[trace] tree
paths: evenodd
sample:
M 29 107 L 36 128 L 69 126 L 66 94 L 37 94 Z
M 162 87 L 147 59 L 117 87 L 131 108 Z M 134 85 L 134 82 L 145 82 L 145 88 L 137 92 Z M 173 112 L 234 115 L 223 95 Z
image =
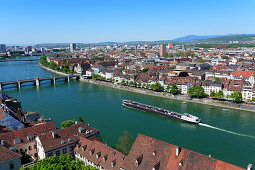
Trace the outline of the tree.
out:
M 76 161 L 69 156 L 68 155 L 64 155 L 58 156 L 54 155 L 54 156 L 40 160 L 33 165 L 31 166 L 25 167 L 21 167 L 21 170 L 33 170 L 46 169 L 63 170 L 75 170 L 79 169 L 84 170 L 94 170 L 98 169 L 91 166 L 83 165 L 85 164 L 78 160 Z
M 232 98 L 234 102 L 241 102 L 242 100 L 242 93 L 240 92 L 233 92 L 230 96 L 230 98 Z
M 127 155 L 129 152 L 132 146 L 133 142 L 133 141 L 132 137 L 128 131 L 124 131 L 124 135 L 119 137 L 118 140 L 117 149 L 121 151 L 122 152 Z
M 174 95 L 182 93 L 181 92 L 181 91 L 176 84 L 173 84 L 170 88 L 170 93 L 174 94 Z
M 215 81 L 220 81 L 220 79 L 221 78 L 217 77 L 216 76 Z
M 68 120 L 61 123 L 61 128 L 65 128 L 71 126 L 75 124 L 75 121 L 73 120 Z
M 222 90 L 220 90 L 216 93 L 216 97 L 219 98 L 224 98 L 224 94 Z
M 215 97 L 216 95 L 215 91 L 213 91 L 210 93 L 210 97 Z
M 200 86 L 196 86 L 194 87 L 190 87 L 188 90 L 188 95 L 191 97 L 199 97 L 200 98 L 201 97 L 205 97 L 206 95 L 204 92 L 204 88 Z
M 167 92 L 171 91 L 170 90 L 170 86 L 168 84 L 166 88 Z
M 82 117 L 80 115 L 78 119 L 79 122 L 84 123 L 84 121 Z
M 163 85 L 162 87 L 161 84 L 159 82 L 155 82 L 157 83 L 151 85 L 151 89 L 153 89 L 155 91 L 163 91 L 164 89 Z
M 148 69 L 146 68 L 144 69 L 142 69 L 143 74 L 144 73 L 148 72 Z

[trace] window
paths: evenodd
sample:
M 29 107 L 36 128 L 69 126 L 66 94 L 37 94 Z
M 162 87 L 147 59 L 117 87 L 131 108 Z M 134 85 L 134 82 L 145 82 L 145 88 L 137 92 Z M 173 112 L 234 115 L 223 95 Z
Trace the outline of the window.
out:
M 32 147 L 30 146 L 27 148 L 30 150 L 32 150 Z
M 48 153 L 48 157 L 51 157 L 53 154 L 52 153 Z
M 63 148 L 63 154 L 67 153 L 67 149 L 65 148 Z
M 34 149 L 38 148 L 36 147 L 38 146 L 34 145 Z
M 70 146 L 69 148 L 70 152 L 73 151 L 73 146 Z
M 12 164 L 14 163 L 10 164 L 10 169 L 14 169 L 14 164 Z
M 60 151 L 58 150 L 55 152 L 58 157 L 60 155 Z

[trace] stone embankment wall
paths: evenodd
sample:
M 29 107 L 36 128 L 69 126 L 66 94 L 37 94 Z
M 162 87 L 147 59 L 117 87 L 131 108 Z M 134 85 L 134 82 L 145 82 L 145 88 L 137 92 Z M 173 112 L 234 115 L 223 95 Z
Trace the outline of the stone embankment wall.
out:
M 67 76 L 68 76 L 68 74 L 58 71 L 54 70 L 42 65 L 39 63 L 40 66 L 45 69 L 56 74 Z

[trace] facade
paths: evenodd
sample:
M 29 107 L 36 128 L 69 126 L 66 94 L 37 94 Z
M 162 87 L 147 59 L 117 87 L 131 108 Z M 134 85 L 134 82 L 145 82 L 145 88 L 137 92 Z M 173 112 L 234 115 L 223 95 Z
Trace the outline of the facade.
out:
M 160 47 L 160 57 L 167 55 L 166 54 L 166 44 L 161 44 Z
M 208 95 L 211 95 L 209 94 L 213 91 L 216 93 L 220 91 L 221 90 L 223 90 L 224 83 L 220 81 L 217 81 L 208 80 L 204 81 L 204 82 L 202 86 L 204 88 L 204 92 Z
M 72 43 L 70 45 L 70 52 L 74 52 L 76 49 L 76 44 Z
M 0 44 L 0 52 L 4 52 L 2 53 L 6 52 L 6 45 L 4 44 Z

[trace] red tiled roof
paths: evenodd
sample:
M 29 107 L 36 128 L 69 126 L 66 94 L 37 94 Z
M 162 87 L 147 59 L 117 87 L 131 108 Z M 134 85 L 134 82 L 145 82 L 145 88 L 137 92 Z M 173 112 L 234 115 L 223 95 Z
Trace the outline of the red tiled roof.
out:
M 6 146 L 10 147 L 11 146 L 18 146 L 28 143 L 32 141 L 28 139 L 29 134 L 34 136 L 34 138 L 42 133 L 49 133 L 47 132 L 56 130 L 56 128 L 53 121 L 51 121 L 46 123 L 45 123 L 29 127 L 10 132 L 0 134 L 0 141 L 3 140 L 5 141 Z M 16 139 L 19 138 L 21 139 L 21 143 L 19 144 L 14 144 L 14 139 Z
M 21 155 L 19 153 L 12 151 L 5 147 L 1 145 L 0 146 L 0 163 L 1 163 L 11 160 L 21 157 Z
M 246 78 L 248 78 L 252 76 L 254 76 L 255 71 L 254 73 L 254 71 L 236 71 L 232 73 L 231 73 L 234 77 L 238 77 L 242 76 Z
M 97 165 L 99 165 L 105 169 L 114 169 L 119 170 L 125 156 L 124 154 L 118 151 L 103 143 L 96 140 L 91 141 L 91 140 L 81 137 L 80 136 L 80 140 L 79 145 L 78 143 L 79 148 L 77 147 L 73 150 L 76 152 L 82 155 L 86 158 L 93 162 Z M 112 162 L 114 162 L 114 166 L 112 168 L 111 163 Z M 90 156 L 90 151 L 92 151 L 91 154 Z
M 91 137 L 100 132 L 99 131 L 99 130 L 93 128 L 83 123 L 80 123 L 61 129 L 54 131 L 56 138 L 53 138 L 53 137 L 52 133 L 49 133 L 41 135 L 39 137 L 40 140 L 45 152 L 52 150 L 53 150 L 62 146 L 61 141 L 63 140 L 65 143 L 76 142 L 80 141 L 79 140 L 79 136 L 81 136 L 87 138 Z M 79 130 L 79 128 L 84 128 L 84 132 L 80 133 Z M 86 134 L 87 129 L 89 131 L 91 130 L 92 132 L 88 134 Z M 72 140 L 69 142 L 68 141 L 69 138 Z
M 122 168 L 129 170 L 135 169 L 139 169 L 143 170 L 144 169 L 148 170 L 153 168 L 158 169 L 191 169 L 202 170 L 206 169 L 215 170 L 241 170 L 242 168 L 236 166 L 210 157 L 184 148 L 180 148 L 178 157 L 176 154 L 176 150 L 177 146 L 143 135 L 139 134 L 138 135 L 135 142 L 132 147 L 130 152 L 123 162 Z

